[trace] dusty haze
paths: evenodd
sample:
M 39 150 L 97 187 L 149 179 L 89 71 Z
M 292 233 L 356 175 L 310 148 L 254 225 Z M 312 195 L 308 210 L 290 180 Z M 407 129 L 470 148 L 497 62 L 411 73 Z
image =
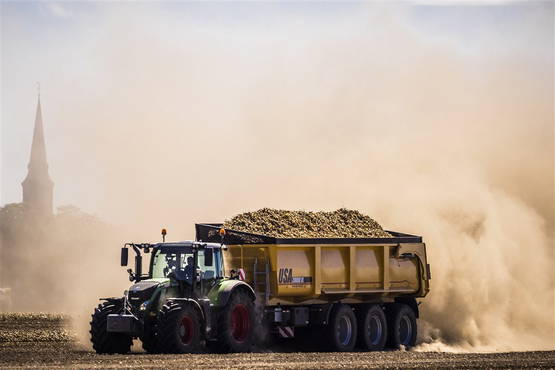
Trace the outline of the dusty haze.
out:
M 116 232 L 96 237 L 95 248 L 74 256 L 69 265 L 82 264 L 85 274 L 65 281 L 64 286 L 79 293 L 65 296 L 61 305 L 77 315 L 82 330 L 98 296 L 117 295 L 128 285 L 124 269 L 118 269 L 118 243 L 126 241 L 157 241 L 160 227 L 168 227 L 170 239 L 194 238 L 194 222 L 219 222 L 241 212 L 266 207 L 286 209 L 329 210 L 345 207 L 364 211 L 388 229 L 422 235 L 427 244 L 432 273 L 431 292 L 422 302 L 421 350 L 518 350 L 555 348 L 554 235 L 553 58 L 512 52 L 466 55 L 439 43 L 426 42 L 405 19 L 405 8 L 371 7 L 347 19 L 332 18 L 323 26 L 310 16 L 254 18 L 249 26 L 225 23 L 214 27 L 189 19 L 152 22 L 168 15 L 136 3 L 136 7 L 113 6 L 98 26 L 92 18 L 81 19 L 93 35 L 89 45 L 69 38 L 81 59 L 73 59 L 65 44 L 55 42 L 49 49 L 55 60 L 63 54 L 69 70 L 56 86 L 43 87 L 43 110 L 51 172 L 57 191 L 69 191 L 73 202 L 115 224 Z M 545 55 L 553 55 L 553 3 L 546 3 L 542 11 L 530 13 L 520 26 L 545 40 Z M 77 63 L 84 63 L 88 68 L 74 72 Z M 51 262 L 52 271 L 60 271 L 58 261 Z M 77 83 L 80 94 L 71 94 Z

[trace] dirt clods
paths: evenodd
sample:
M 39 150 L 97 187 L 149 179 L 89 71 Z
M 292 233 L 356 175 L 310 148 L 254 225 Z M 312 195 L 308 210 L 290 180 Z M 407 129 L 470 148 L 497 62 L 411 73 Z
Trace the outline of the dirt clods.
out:
M 49 343 L 56 342 L 71 342 L 75 339 L 72 333 L 69 329 L 70 324 L 68 316 L 56 314 L 30 313 L 0 313 L 0 343 L 30 343 L 45 342 Z
M 279 210 L 264 208 L 257 211 L 242 213 L 225 222 L 223 228 L 256 234 L 260 234 L 280 238 L 386 238 L 392 235 L 384 231 L 380 224 L 373 219 L 356 210 L 342 208 L 332 212 L 319 211 L 315 212 Z

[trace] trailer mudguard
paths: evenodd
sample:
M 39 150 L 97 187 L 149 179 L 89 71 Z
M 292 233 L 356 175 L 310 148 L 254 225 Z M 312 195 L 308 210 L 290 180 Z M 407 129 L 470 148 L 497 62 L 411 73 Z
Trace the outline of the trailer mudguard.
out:
M 249 295 L 253 301 L 257 298 L 252 287 L 245 282 L 240 280 L 221 280 L 218 285 L 213 288 L 208 295 L 211 302 L 216 306 L 220 307 L 225 306 L 233 292 L 238 289 L 244 289 Z
M 394 302 L 401 303 L 402 303 L 407 305 L 414 311 L 416 318 L 419 318 L 419 309 L 418 304 L 415 298 L 413 297 L 396 297 Z
M 330 314 L 333 307 L 335 303 L 327 303 L 329 304 L 317 305 L 313 305 L 309 306 L 310 308 L 309 314 L 310 319 L 310 323 L 314 325 L 326 325 L 329 321 Z

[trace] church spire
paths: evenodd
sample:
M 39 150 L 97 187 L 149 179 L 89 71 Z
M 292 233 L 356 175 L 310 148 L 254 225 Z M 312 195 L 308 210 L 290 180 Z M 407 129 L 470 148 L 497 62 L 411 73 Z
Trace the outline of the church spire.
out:
M 23 190 L 23 203 L 29 206 L 29 208 L 45 213 L 51 214 L 53 205 L 53 183 L 49 177 L 43 126 L 40 97 L 39 91 L 36 113 L 30 160 L 28 166 L 28 174 L 22 184 Z
M 46 154 L 46 149 L 44 137 L 44 132 L 43 128 L 41 107 L 40 98 L 39 94 L 38 99 L 33 137 L 30 161 L 28 167 L 30 172 L 32 167 L 34 167 L 42 171 L 46 171 L 47 176 L 48 174 L 48 168 Z

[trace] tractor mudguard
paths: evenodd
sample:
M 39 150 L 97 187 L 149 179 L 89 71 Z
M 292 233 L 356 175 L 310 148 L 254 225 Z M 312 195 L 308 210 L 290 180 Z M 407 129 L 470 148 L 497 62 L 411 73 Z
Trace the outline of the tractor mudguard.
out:
M 237 289 L 244 289 L 252 299 L 253 301 L 257 298 L 252 287 L 245 282 L 240 280 L 222 280 L 219 285 L 213 288 L 209 295 L 209 299 L 215 306 L 222 307 L 226 305 L 233 292 Z
M 100 301 L 104 301 L 116 304 L 123 304 L 124 297 L 107 297 L 105 298 L 99 298 Z
M 187 302 L 192 304 L 198 311 L 202 319 L 204 320 L 205 315 L 203 310 L 201 306 L 197 300 L 190 298 L 169 298 L 165 301 L 170 302 L 177 302 L 175 303 L 183 302 Z

